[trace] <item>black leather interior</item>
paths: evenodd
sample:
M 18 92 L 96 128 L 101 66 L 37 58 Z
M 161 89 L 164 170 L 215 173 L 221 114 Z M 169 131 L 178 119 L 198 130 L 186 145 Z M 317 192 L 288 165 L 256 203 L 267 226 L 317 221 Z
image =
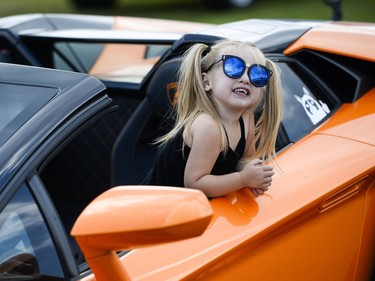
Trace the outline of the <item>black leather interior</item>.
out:
M 125 126 L 120 133 L 114 145 L 112 152 L 112 166 L 111 185 L 115 186 L 119 185 L 140 184 L 152 166 L 158 149 L 157 145 L 153 144 L 156 138 L 164 134 L 171 129 L 173 122 L 166 117 L 171 114 L 172 104 L 176 93 L 177 77 L 180 64 L 180 58 L 176 58 L 165 62 L 157 69 L 148 86 L 145 99 L 139 105 Z

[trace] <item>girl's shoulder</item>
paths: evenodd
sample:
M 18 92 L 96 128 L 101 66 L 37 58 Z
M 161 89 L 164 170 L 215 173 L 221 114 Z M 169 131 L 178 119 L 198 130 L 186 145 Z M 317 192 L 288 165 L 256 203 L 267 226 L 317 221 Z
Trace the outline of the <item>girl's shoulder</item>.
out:
M 213 117 L 208 114 L 204 112 L 200 112 L 202 113 L 199 113 L 196 117 L 194 122 L 197 121 L 206 123 L 210 125 L 215 124 L 217 124 Z
M 220 130 L 218 125 L 216 121 L 209 115 L 205 113 L 200 113 L 200 114 L 196 116 L 196 117 L 192 123 L 190 128 L 186 133 L 185 138 L 187 144 L 189 145 L 192 143 L 193 139 L 198 139 L 201 141 L 209 140 L 214 141 L 212 140 L 220 139 Z
M 213 117 L 206 113 L 199 113 L 192 124 L 192 129 L 196 128 L 202 130 L 207 130 L 213 132 L 219 132 L 219 127 L 217 121 L 215 121 Z

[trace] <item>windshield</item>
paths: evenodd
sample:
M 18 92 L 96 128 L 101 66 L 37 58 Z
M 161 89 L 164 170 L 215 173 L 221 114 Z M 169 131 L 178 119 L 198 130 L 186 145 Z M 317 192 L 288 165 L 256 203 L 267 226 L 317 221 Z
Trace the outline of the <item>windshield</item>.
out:
M 110 81 L 134 83 L 141 83 L 146 76 L 151 70 L 163 54 L 167 51 L 170 46 L 165 45 L 134 44 L 78 42 L 55 42 L 53 48 L 52 53 L 53 63 L 52 68 L 81 72 L 88 73 L 102 80 Z

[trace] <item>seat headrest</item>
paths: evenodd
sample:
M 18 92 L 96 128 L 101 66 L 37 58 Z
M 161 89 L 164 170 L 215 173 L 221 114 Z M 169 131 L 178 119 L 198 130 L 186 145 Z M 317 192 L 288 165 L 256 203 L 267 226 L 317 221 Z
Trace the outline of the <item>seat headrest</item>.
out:
M 163 116 L 172 108 L 177 97 L 178 73 L 181 61 L 181 58 L 176 58 L 165 62 L 157 69 L 150 82 L 148 86 L 146 94 L 147 98 L 153 107 L 157 114 Z

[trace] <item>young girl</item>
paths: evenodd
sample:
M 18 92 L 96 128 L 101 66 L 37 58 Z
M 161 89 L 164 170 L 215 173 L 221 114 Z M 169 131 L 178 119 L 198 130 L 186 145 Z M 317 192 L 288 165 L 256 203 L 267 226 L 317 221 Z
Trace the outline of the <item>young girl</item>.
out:
M 263 164 L 263 160 L 275 158 L 275 143 L 281 117 L 280 74 L 277 65 L 266 58 L 260 50 L 251 43 L 223 40 L 210 47 L 204 44 L 194 44 L 184 56 L 179 75 L 179 94 L 176 107 L 176 122 L 174 128 L 167 134 L 157 141 L 164 145 L 144 184 L 178 186 L 202 190 L 208 197 L 218 197 L 248 186 L 255 196 L 262 195 L 270 186 L 274 172 L 272 166 Z M 254 113 L 260 110 L 262 114 L 255 125 Z

